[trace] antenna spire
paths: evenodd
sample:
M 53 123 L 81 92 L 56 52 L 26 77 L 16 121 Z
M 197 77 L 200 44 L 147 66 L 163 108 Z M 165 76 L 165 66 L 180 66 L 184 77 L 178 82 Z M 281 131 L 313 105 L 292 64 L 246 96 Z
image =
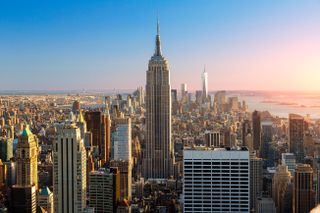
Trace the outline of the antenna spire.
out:
M 158 56 L 162 56 L 161 48 L 160 35 L 160 27 L 159 20 L 159 16 L 157 16 L 157 28 L 156 43 L 155 54 L 153 55 Z

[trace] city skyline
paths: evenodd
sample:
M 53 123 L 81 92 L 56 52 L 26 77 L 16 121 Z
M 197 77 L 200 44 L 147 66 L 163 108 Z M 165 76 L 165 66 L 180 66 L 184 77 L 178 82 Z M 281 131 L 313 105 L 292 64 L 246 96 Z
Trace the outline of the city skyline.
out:
M 179 88 L 181 83 L 187 83 L 189 91 L 201 90 L 201 76 L 203 64 L 207 66 L 209 91 L 222 89 L 231 90 L 311 90 L 320 91 L 320 87 L 317 82 L 319 75 L 320 63 L 316 56 L 320 54 L 320 29 L 316 27 L 320 5 L 318 1 L 301 2 L 297 1 L 270 2 L 234 1 L 221 2 L 199 1 L 185 1 L 182 8 L 179 3 L 166 1 L 160 2 L 153 1 L 129 2 L 99 2 L 89 3 L 82 1 L 76 4 L 68 3 L 59 3 L 53 4 L 36 1 L 27 2 L 0 2 L 1 31 L 0 42 L 2 49 L 0 53 L 1 73 L 2 78 L 15 80 L 5 82 L 0 86 L 0 90 L 48 90 L 133 89 L 138 85 L 145 85 L 146 60 L 152 52 L 152 39 L 157 12 L 160 16 L 162 39 L 165 44 L 164 53 L 170 60 L 172 88 Z

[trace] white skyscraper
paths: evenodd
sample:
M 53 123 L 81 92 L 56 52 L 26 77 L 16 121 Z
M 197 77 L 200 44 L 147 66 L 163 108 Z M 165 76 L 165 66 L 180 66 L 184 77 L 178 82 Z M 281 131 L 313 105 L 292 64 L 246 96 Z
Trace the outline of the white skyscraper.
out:
M 132 146 L 131 139 L 131 119 L 129 118 L 118 118 L 115 120 L 116 124 L 116 129 L 114 141 L 114 160 L 124 160 L 128 161 L 131 160 L 131 144 Z
M 85 150 L 83 138 L 81 138 L 81 130 L 74 124 L 62 124 L 57 126 L 57 138 L 54 143 L 53 150 L 54 172 L 53 178 L 54 200 L 54 211 L 57 213 L 70 213 L 77 212 L 81 213 L 86 206 L 86 150 Z
M 181 99 L 185 99 L 183 98 L 187 97 L 188 89 L 187 88 L 187 84 L 185 83 L 183 83 L 182 82 L 180 91 L 181 95 Z
M 217 148 L 212 150 L 208 149 L 204 150 L 184 150 L 184 166 L 184 185 L 183 190 L 184 212 L 249 212 L 250 200 L 250 163 L 249 152 L 246 147 L 238 148 L 233 149 Z
M 208 95 L 208 74 L 205 69 L 204 67 L 204 70 L 202 74 L 202 91 L 203 101 L 205 101 L 207 99 Z

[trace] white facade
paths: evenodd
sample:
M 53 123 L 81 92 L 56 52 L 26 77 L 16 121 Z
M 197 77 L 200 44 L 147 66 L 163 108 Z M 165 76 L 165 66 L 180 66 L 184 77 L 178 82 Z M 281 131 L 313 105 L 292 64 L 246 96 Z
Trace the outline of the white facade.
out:
M 184 212 L 235 212 L 249 212 L 250 200 L 250 163 L 249 152 L 246 148 L 235 150 L 227 150 L 223 148 L 219 148 L 212 150 L 184 150 L 184 186 L 183 190 Z
M 132 146 L 131 137 L 131 119 L 129 118 L 120 118 L 116 120 L 117 124 L 114 143 L 114 160 L 121 160 L 130 161 L 131 159 L 131 144 Z
M 203 99 L 205 100 L 208 96 L 208 74 L 204 69 L 204 72 L 202 74 L 202 91 Z
M 65 124 L 57 126 L 57 139 L 54 144 L 53 153 L 54 167 L 53 184 L 54 194 L 54 211 L 58 213 L 62 212 L 67 213 L 77 212 L 82 213 L 86 206 L 86 161 L 86 152 L 83 139 L 79 128 L 73 124 Z

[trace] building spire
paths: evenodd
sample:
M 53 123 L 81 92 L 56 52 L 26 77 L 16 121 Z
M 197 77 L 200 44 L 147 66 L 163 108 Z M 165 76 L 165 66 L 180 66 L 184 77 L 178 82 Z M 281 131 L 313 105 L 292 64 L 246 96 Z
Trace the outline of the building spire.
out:
M 160 35 L 160 29 L 159 20 L 159 16 L 157 16 L 157 35 L 161 36 Z
M 157 28 L 156 43 L 155 54 L 153 55 L 157 56 L 161 56 L 162 54 L 161 49 L 160 34 L 160 30 L 159 17 L 157 17 Z

